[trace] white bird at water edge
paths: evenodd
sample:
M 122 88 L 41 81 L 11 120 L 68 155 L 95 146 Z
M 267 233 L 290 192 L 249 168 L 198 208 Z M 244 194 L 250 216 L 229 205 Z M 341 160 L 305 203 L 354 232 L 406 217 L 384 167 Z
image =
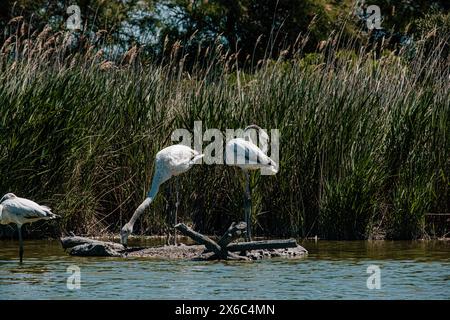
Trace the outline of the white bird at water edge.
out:
M 226 144 L 225 159 L 227 165 L 236 166 L 243 170 L 245 177 L 245 197 L 244 201 L 245 221 L 247 225 L 247 230 L 246 235 L 247 241 L 251 241 L 251 200 L 250 183 L 249 170 L 267 169 L 273 174 L 278 173 L 278 165 L 271 158 L 267 156 L 269 138 L 266 132 L 257 125 L 251 125 L 244 129 L 244 134 L 247 135 L 250 141 L 243 138 L 238 138 L 232 139 Z M 253 130 L 256 129 L 259 134 L 261 148 L 260 149 L 251 138 L 249 130 Z
M 28 199 L 18 197 L 12 193 L 8 193 L 0 199 L 0 223 L 5 225 L 12 223 L 16 224 L 18 228 L 19 242 L 19 249 L 20 263 L 22 263 L 23 257 L 23 252 L 22 225 L 26 223 L 32 223 L 41 220 L 50 220 L 59 218 L 59 216 L 51 212 L 51 209 L 45 206 L 40 205 Z
M 150 190 L 149 191 L 146 198 L 135 211 L 129 222 L 125 224 L 121 230 L 121 242 L 126 248 L 128 237 L 133 231 L 134 224 L 152 202 L 156 196 L 161 185 L 162 184 L 173 176 L 177 176 L 188 171 L 196 162 L 198 160 L 204 156 L 204 155 L 184 145 L 178 144 L 164 148 L 156 154 L 155 163 L 155 169 Z M 176 181 L 177 187 L 177 199 L 175 209 L 175 215 L 174 219 L 176 225 L 178 205 L 178 181 Z M 174 239 L 176 245 L 176 236 L 175 234 Z

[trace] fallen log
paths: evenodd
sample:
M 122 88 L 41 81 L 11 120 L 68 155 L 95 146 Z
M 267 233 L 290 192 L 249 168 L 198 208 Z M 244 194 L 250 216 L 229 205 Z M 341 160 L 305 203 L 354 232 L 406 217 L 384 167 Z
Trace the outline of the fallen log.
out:
M 208 251 L 204 252 L 205 254 L 209 251 L 214 253 L 213 255 L 206 258 L 208 260 L 222 259 L 229 260 L 249 260 L 249 258 L 232 253 L 220 246 L 214 241 L 208 237 L 193 230 L 184 224 L 180 223 L 174 227 L 178 230 L 183 234 L 189 237 L 199 244 L 204 245 Z M 233 226 L 228 229 L 233 230 L 237 232 L 242 225 L 239 224 L 239 226 Z M 233 239 L 234 235 L 228 236 L 224 235 L 224 241 L 229 241 L 229 239 Z
M 68 254 L 75 256 L 94 256 L 121 257 L 122 255 L 121 253 L 115 250 L 111 246 L 100 243 L 88 243 L 77 245 L 71 248 Z
M 123 245 L 118 243 L 113 242 L 109 242 L 98 240 L 77 236 L 72 236 L 68 237 L 64 237 L 60 239 L 63 247 L 65 249 L 71 248 L 79 245 L 88 244 L 97 244 L 106 245 L 114 249 L 115 250 L 123 250 L 125 249 Z
M 222 249 L 227 247 L 229 243 L 230 243 L 245 233 L 247 226 L 248 225 L 244 222 L 237 223 L 237 225 L 234 221 L 232 224 L 225 233 L 220 239 L 217 243 Z
M 237 223 L 233 222 L 231 226 L 229 227 L 225 233 L 219 240 L 217 243 L 221 248 L 223 254 L 223 251 L 227 251 L 226 249 L 227 245 L 247 232 L 246 231 L 247 224 L 244 222 Z M 204 253 L 212 252 L 209 249 L 206 249 Z
M 64 237 L 60 239 L 63 249 L 70 249 L 69 252 L 70 255 L 79 256 L 121 256 L 123 251 L 125 250 L 124 246 L 120 244 L 112 242 L 107 242 L 88 238 L 76 236 L 72 236 L 68 237 Z
M 184 224 L 183 223 L 179 223 L 174 227 L 178 230 L 183 234 L 189 237 L 199 244 L 203 245 L 210 251 L 211 251 L 220 256 L 222 253 L 221 247 L 214 241 L 208 237 L 197 232 L 193 230 Z
M 270 240 L 256 241 L 236 243 L 232 243 L 227 246 L 226 250 L 235 252 L 240 251 L 264 250 L 279 249 L 290 248 L 294 248 L 298 246 L 295 239 L 288 239 L 286 240 Z

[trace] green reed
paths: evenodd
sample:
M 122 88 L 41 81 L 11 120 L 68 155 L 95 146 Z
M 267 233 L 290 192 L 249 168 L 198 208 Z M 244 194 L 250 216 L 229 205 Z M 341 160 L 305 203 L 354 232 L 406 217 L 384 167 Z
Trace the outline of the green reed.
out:
M 172 60 L 157 64 L 145 61 L 133 50 L 114 63 L 106 56 L 89 50 L 82 54 L 67 54 L 56 41 L 47 49 L 43 38 L 36 38 L 26 53 L 15 55 L 8 52 L 21 50 L 23 43 L 15 43 L 4 49 L 0 63 L 0 193 L 12 192 L 49 205 L 62 217 L 63 230 L 94 235 L 118 232 L 145 196 L 153 175 L 153 160 L 157 151 L 171 144 L 170 135 L 175 128 L 193 129 L 194 121 L 203 121 L 203 128 L 243 128 L 253 122 L 266 129 L 278 128 L 281 134 L 280 171 L 275 177 L 252 174 L 253 217 L 256 234 L 268 236 L 318 236 L 331 239 L 400 238 L 426 237 L 425 214 L 429 212 L 450 212 L 450 112 L 449 59 L 439 54 L 440 45 L 430 54 L 418 49 L 413 60 L 387 51 L 378 61 L 368 48 L 341 50 L 336 48 L 306 56 L 297 51 L 289 62 L 283 59 L 262 61 L 251 72 L 236 63 L 236 57 L 215 47 L 193 67 L 184 67 L 182 53 L 173 48 Z M 222 233 L 232 221 L 243 220 L 243 198 L 241 172 L 228 166 L 197 166 L 179 178 L 181 185 L 180 220 L 194 225 L 198 230 L 209 234 Z M 173 180 L 164 185 L 148 213 L 137 226 L 137 234 L 159 234 L 167 231 L 175 200 Z

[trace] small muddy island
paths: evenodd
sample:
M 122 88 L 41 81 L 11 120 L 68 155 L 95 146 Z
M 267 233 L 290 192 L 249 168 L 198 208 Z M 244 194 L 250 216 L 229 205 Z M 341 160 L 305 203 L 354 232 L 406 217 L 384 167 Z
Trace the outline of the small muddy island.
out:
M 175 245 L 169 245 L 156 247 L 138 248 L 134 247 L 126 248 L 122 245 L 118 243 L 101 241 L 83 237 L 73 236 L 61 238 L 61 242 L 64 249 L 67 249 L 69 254 L 75 256 L 136 257 L 144 257 L 162 259 L 216 260 L 257 260 L 276 257 L 285 258 L 299 258 L 307 255 L 307 250 L 298 244 L 294 239 L 235 242 L 245 234 L 246 225 L 244 221 L 239 223 L 233 223 L 219 240 L 215 241 L 208 237 L 195 231 L 183 224 L 178 224 L 175 228 L 184 235 L 189 237 L 197 243 L 196 245 L 187 245 L 183 244 Z

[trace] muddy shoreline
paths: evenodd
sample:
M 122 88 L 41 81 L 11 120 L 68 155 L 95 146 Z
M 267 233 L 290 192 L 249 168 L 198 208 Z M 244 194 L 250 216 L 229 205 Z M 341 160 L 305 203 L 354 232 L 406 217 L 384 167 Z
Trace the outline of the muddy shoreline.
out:
M 155 247 L 145 248 L 127 253 L 125 256 L 134 257 L 160 259 L 167 259 L 171 260 L 176 259 L 199 260 L 200 261 L 205 260 L 209 260 L 214 254 L 210 252 L 205 253 L 205 247 L 202 245 L 189 245 L 181 244 L 176 246 L 171 245 Z M 307 255 L 307 250 L 300 245 L 296 248 L 264 250 L 257 250 L 247 251 L 244 256 L 248 257 L 251 260 L 258 260 L 272 258 L 287 258 L 291 259 L 303 257 Z
M 82 256 L 87 257 L 91 256 L 100 257 L 119 257 L 126 258 L 130 257 L 156 259 L 179 260 L 209 260 L 214 257 L 214 252 L 208 252 L 204 245 L 193 245 L 181 243 L 177 245 L 168 245 L 145 247 L 132 247 L 124 248 L 121 244 L 114 242 L 103 241 L 95 239 L 74 236 L 61 238 L 61 244 L 68 254 L 74 256 Z M 252 250 L 241 252 L 240 255 L 249 259 L 247 260 L 258 260 L 272 258 L 287 258 L 291 259 L 304 257 L 308 254 L 307 250 L 298 244 L 295 248 Z

